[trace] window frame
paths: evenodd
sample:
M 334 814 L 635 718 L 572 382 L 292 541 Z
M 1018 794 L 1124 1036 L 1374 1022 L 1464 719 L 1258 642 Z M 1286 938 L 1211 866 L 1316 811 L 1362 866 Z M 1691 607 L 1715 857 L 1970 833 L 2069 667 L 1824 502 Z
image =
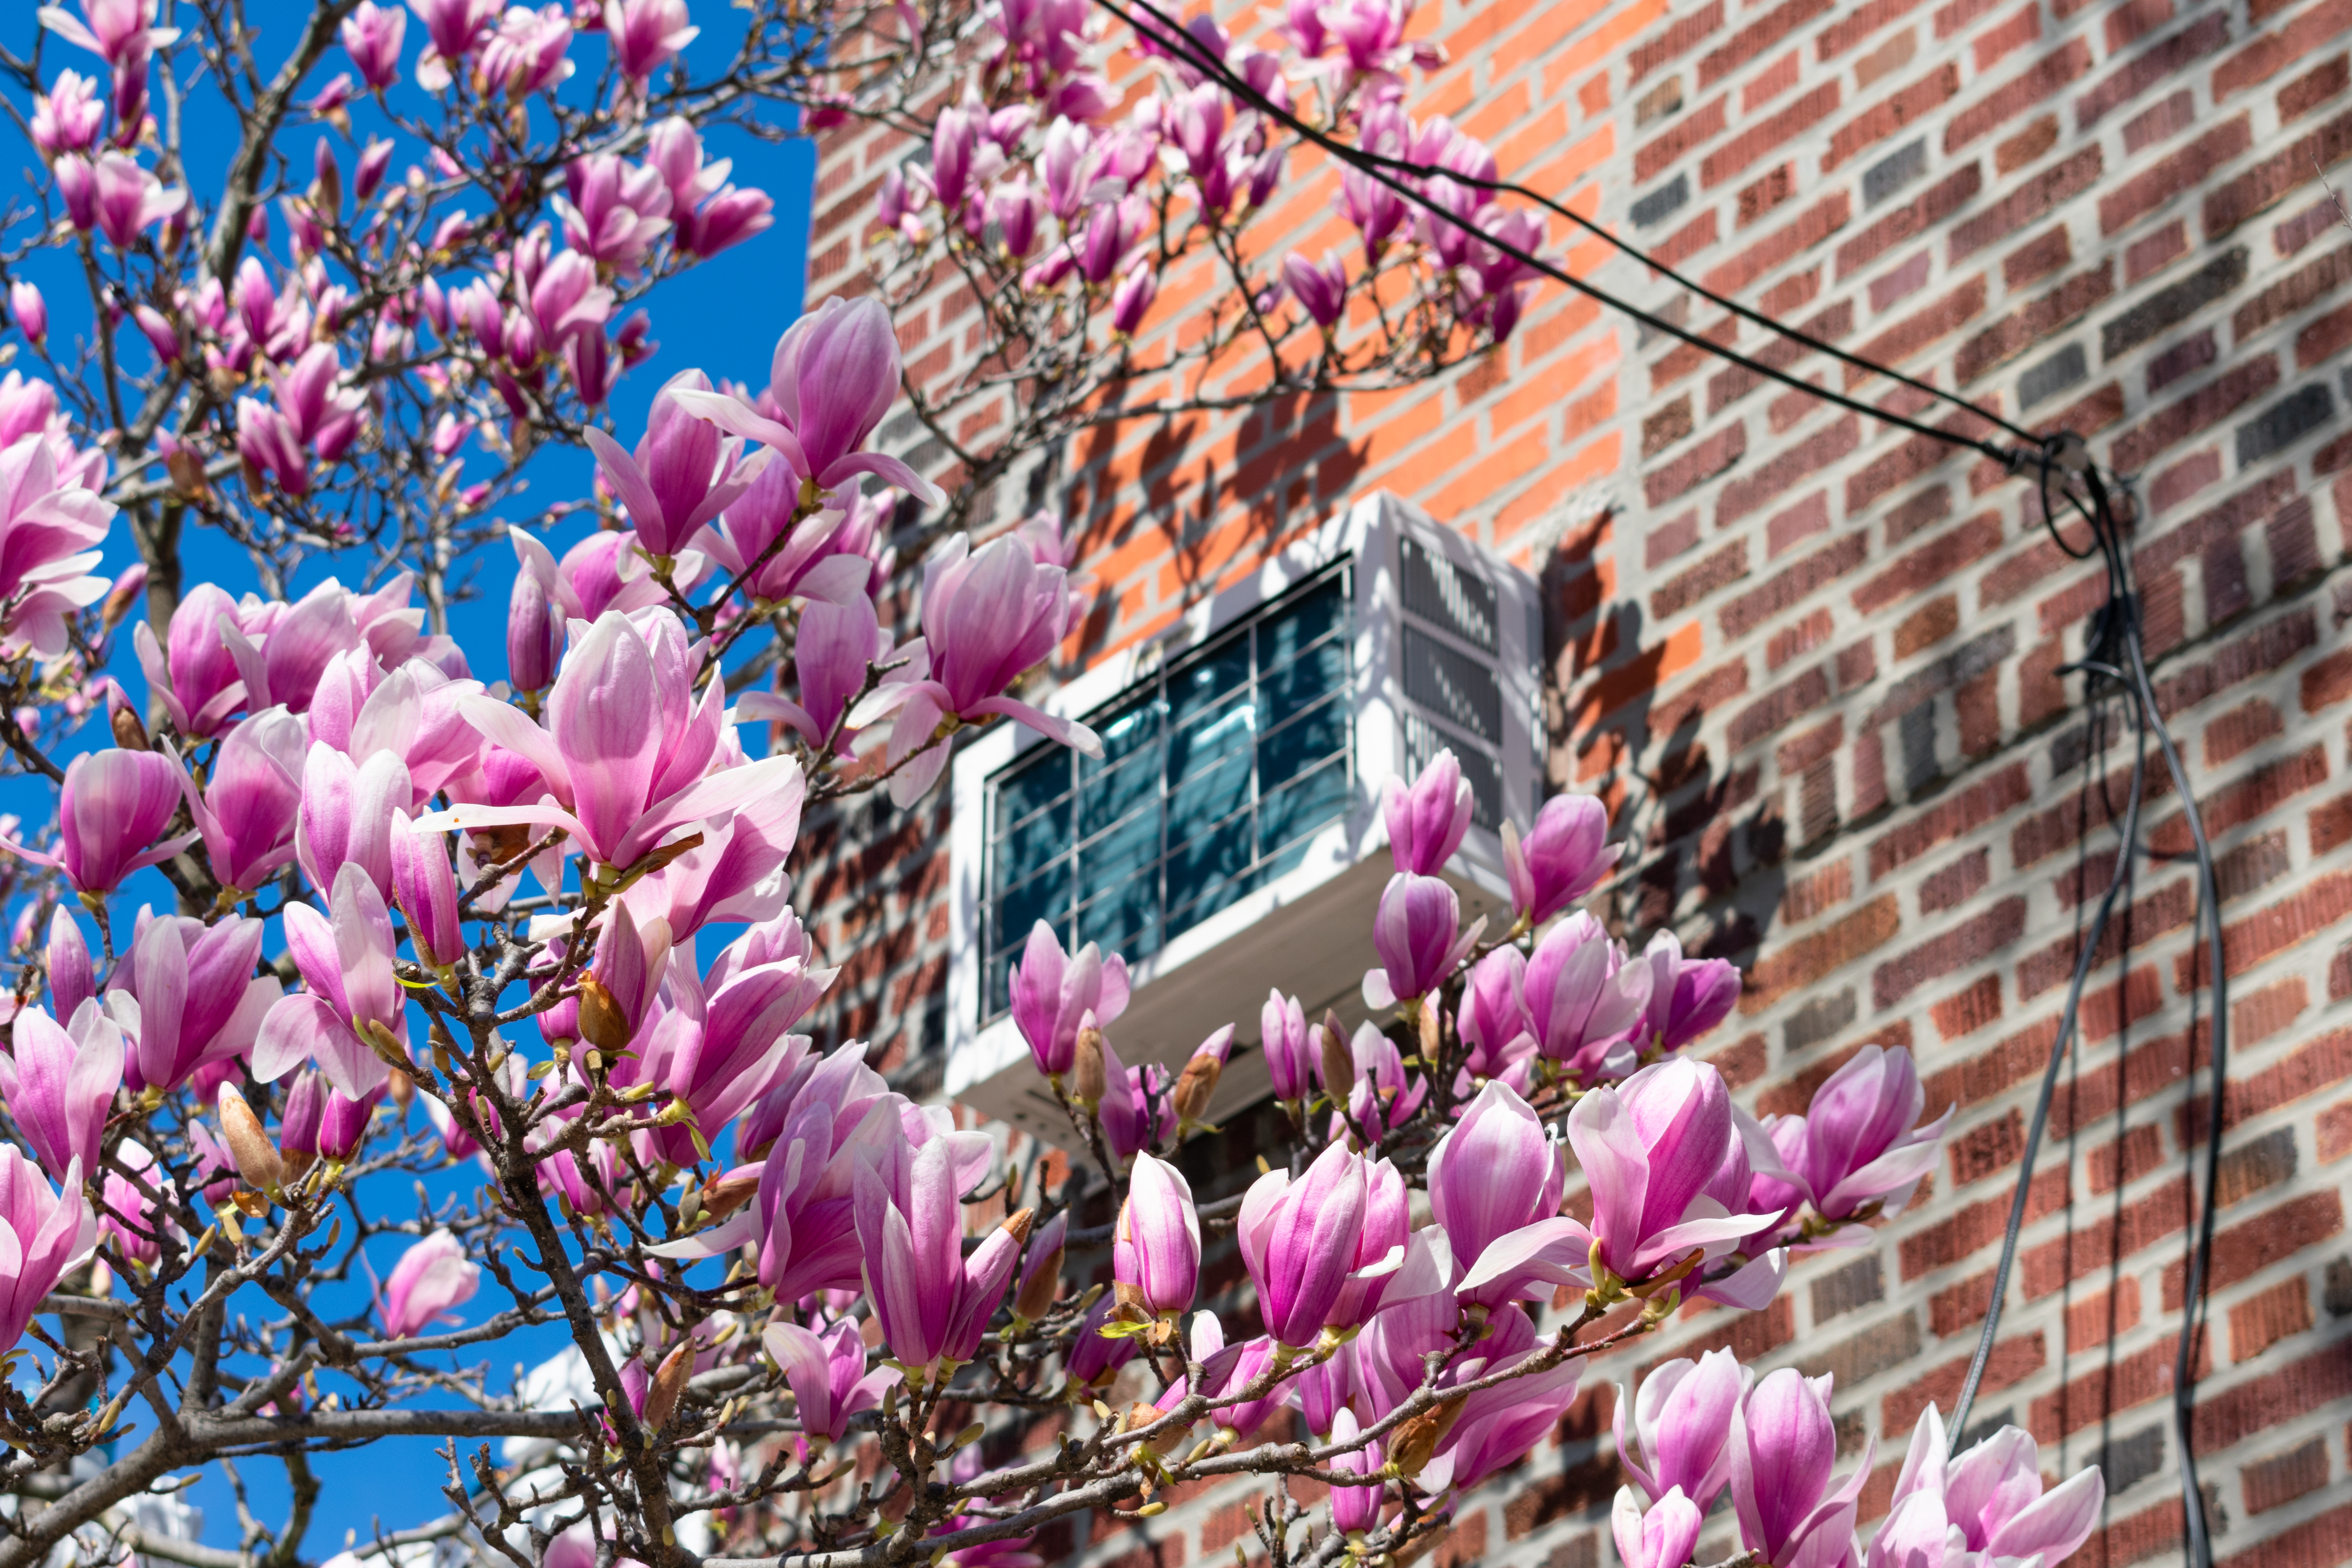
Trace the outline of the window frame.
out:
M 1234 570 L 1169 626 L 1105 658 L 1056 689 L 1024 697 L 1056 717 L 1079 718 L 1104 709 L 1294 588 L 1349 560 L 1349 673 L 1344 688 L 1352 709 L 1349 803 L 1343 816 L 1311 836 L 1300 862 L 1129 965 L 1134 994 L 1119 1048 L 1128 1066 L 1178 1058 L 1213 1026 L 1234 1022 L 1238 1046 L 1213 1110 L 1263 1092 L 1263 1066 L 1253 1048 L 1265 982 L 1249 997 L 1232 994 L 1246 944 L 1227 945 L 1270 916 L 1290 921 L 1315 909 L 1363 907 L 1365 920 L 1389 869 L 1380 793 L 1408 766 L 1407 726 L 1429 716 L 1405 700 L 1402 647 L 1406 627 L 1400 541 L 1408 538 L 1499 590 L 1496 671 L 1503 689 L 1506 737 L 1496 756 L 1506 816 L 1528 821 L 1541 793 L 1540 595 L 1533 579 L 1505 558 L 1383 490 L 1362 497 L 1251 566 Z M 1051 1142 L 1066 1142 L 1071 1135 L 1008 1013 L 986 1012 L 982 920 L 989 890 L 989 784 L 1013 763 L 1049 741 L 1022 726 L 999 721 L 961 744 L 951 763 L 945 1093 Z M 1465 897 L 1465 917 L 1501 906 L 1507 891 L 1496 833 L 1474 826 L 1446 874 Z M 1152 994 L 1157 983 L 1197 963 L 1196 984 Z M 1202 1008 L 1217 1014 L 1180 1047 L 1174 1037 L 1191 1030 Z M 1369 941 L 1345 945 L 1349 961 L 1369 963 Z M 1330 998 L 1306 997 L 1303 982 L 1286 981 L 1310 1007 Z

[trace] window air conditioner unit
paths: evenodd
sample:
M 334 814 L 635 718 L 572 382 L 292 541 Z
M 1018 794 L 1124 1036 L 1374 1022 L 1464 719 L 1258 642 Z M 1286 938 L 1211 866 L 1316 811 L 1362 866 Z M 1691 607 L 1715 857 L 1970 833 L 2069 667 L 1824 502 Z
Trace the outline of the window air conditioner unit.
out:
M 1235 1049 L 1209 1113 L 1216 1121 L 1269 1094 L 1257 1021 L 1270 986 L 1298 996 L 1312 1020 L 1332 1007 L 1349 1026 L 1367 1013 L 1360 996 L 1377 900 L 1392 870 L 1380 805 L 1383 784 L 1451 746 L 1475 792 L 1475 824 L 1445 874 L 1461 894 L 1465 921 L 1508 914 L 1497 827 L 1507 816 L 1526 824 L 1539 798 L 1541 615 L 1536 583 L 1504 560 L 1383 491 L 1362 500 L 1154 639 L 1108 660 L 1044 700 L 1048 710 L 1085 720 L 1105 741 L 1104 759 L 1084 758 L 1013 724 L 997 726 L 961 750 L 953 763 L 947 1094 L 1061 1147 L 1074 1135 L 1007 1011 L 1008 978 L 1035 920 L 1048 920 L 1069 951 L 1091 940 L 1128 962 L 1132 1000 L 1108 1031 L 1124 1064 L 1178 1067 L 1219 1026 L 1236 1025 Z

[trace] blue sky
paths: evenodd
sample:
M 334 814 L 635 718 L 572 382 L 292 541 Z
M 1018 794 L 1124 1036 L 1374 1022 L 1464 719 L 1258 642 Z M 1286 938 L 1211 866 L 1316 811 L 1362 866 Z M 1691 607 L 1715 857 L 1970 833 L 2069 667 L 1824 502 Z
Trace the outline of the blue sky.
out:
M 774 339 L 799 312 L 806 273 L 808 213 L 815 167 L 813 146 L 800 139 L 776 144 L 722 129 L 706 137 L 707 156 L 734 158 L 733 181 L 766 190 L 776 202 L 776 222 L 768 231 L 656 289 L 649 302 L 659 352 L 623 380 L 612 404 L 623 444 L 635 445 L 653 395 L 668 377 L 688 367 L 761 385 Z M 378 1520 L 391 1531 L 446 1512 L 439 1489 L 447 1474 L 432 1440 L 419 1438 L 314 1458 L 313 1469 L 324 1485 L 304 1551 L 314 1561 L 341 1548 L 347 1530 L 367 1538 Z M 513 557 L 502 547 L 482 556 L 473 598 L 454 607 L 452 628 L 478 677 L 491 681 L 504 675 L 504 619 Z M 257 585 L 245 554 L 218 535 L 197 531 L 184 542 L 188 579 L 216 581 L 235 595 Z M 717 0 L 696 0 L 692 13 L 705 33 L 687 52 L 698 76 L 718 68 L 742 26 L 742 13 Z M 218 179 L 230 150 L 228 129 L 192 108 L 188 142 L 192 180 L 200 193 Z M 289 1492 L 280 1463 L 265 1456 L 239 1462 L 252 1512 L 273 1529 L 284 1518 Z M 531 505 L 585 492 L 592 468 L 580 454 L 547 453 L 533 466 Z M 236 1501 L 217 1468 L 184 1495 L 205 1512 L 205 1539 L 220 1545 L 238 1545 Z M 308 8 L 284 0 L 262 0 L 247 9 L 261 28 L 256 54 L 273 67 Z M 33 268 L 50 299 L 53 345 L 88 332 L 89 309 L 75 310 L 70 271 Z M 550 1329 L 498 1345 L 484 1356 L 495 1385 L 504 1387 L 516 1363 L 536 1362 L 563 1343 L 562 1331 Z M 45 790 L 16 783 L 0 789 L 0 805 L 37 823 L 49 817 L 53 797 Z M 372 1213 L 404 1212 L 416 1202 L 404 1177 L 360 1194 Z M 95 61 L 52 38 L 45 54 L 46 75 L 68 67 L 89 73 Z M 433 1199 L 472 1189 L 481 1175 L 468 1164 L 431 1183 Z M 8 47 L 23 53 L 34 43 L 29 5 L 8 23 Z M 118 678 L 135 693 L 142 689 L 125 634 L 114 658 Z M 582 37 L 572 49 L 585 79 L 602 61 L 604 43 Z M 110 574 L 136 559 L 127 538 L 110 540 L 103 569 Z M 127 900 L 166 900 L 170 889 L 151 872 Z M 28 190 L 44 176 L 29 144 L 18 154 Z M 592 525 L 581 519 L 549 541 L 559 552 Z M 399 1248 L 386 1244 L 370 1255 L 379 1274 L 388 1275 Z M 412 17 L 404 65 L 413 68 L 424 30 Z M 103 740 L 94 728 L 60 750 L 67 754 Z M 336 48 L 317 75 L 320 82 L 346 65 Z M 486 1276 L 481 1309 L 504 1305 Z M 307 157 L 312 136 L 304 132 L 286 143 Z M 408 161 L 404 147 L 393 174 Z

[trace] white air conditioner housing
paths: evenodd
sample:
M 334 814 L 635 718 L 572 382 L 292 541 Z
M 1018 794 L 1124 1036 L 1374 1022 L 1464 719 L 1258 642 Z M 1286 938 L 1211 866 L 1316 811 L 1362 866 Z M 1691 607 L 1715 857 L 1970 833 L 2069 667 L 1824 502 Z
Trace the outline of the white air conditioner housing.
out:
M 1454 749 L 1477 796 L 1476 822 L 1444 873 L 1461 894 L 1464 921 L 1508 913 L 1497 827 L 1506 817 L 1526 825 L 1539 801 L 1542 740 L 1538 668 L 1542 642 L 1538 587 L 1528 574 L 1384 491 L 1362 499 L 1157 637 L 1109 658 L 1042 700 L 1048 711 L 1082 720 L 1134 710 L 1132 695 L 1231 643 L 1233 627 L 1277 612 L 1287 596 L 1344 580 L 1347 706 L 1346 789 L 1335 817 L 1288 850 L 1274 874 L 1206 917 L 1166 935 L 1148 956 L 1129 959 L 1131 1002 L 1108 1030 L 1125 1065 L 1180 1064 L 1219 1026 L 1236 1025 L 1235 1048 L 1209 1114 L 1216 1121 L 1271 1092 L 1258 1043 L 1260 1010 L 1271 987 L 1298 997 L 1312 1019 L 1333 1008 L 1349 1026 L 1366 1015 L 1360 983 L 1374 958 L 1370 931 L 1380 893 L 1393 871 L 1380 801 L 1390 778 L 1410 780 L 1441 746 Z M 945 1089 L 950 1096 L 1061 1147 L 1075 1136 L 990 980 L 992 953 L 1016 955 L 1027 931 L 992 931 L 992 788 L 1050 743 L 1026 728 L 1004 722 L 960 750 L 952 766 L 951 912 Z

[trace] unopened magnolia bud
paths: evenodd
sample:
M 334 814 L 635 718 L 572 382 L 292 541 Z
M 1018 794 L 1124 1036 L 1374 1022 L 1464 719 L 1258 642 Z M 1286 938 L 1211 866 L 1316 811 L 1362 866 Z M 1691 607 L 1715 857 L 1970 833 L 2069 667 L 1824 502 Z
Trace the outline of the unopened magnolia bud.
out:
M 1071 1090 L 1074 1100 L 1082 1108 L 1089 1111 L 1100 1105 L 1107 1092 L 1107 1071 L 1104 1059 L 1104 1034 L 1098 1027 L 1084 1026 L 1077 1035 L 1070 1075 Z
M 1420 1009 L 1419 1026 L 1420 1051 L 1423 1060 L 1433 1065 L 1437 1059 L 1442 1047 L 1444 1013 L 1440 1006 L 1425 1005 Z
M 1137 1444 L 1138 1448 L 1147 1450 L 1156 1458 L 1164 1458 L 1181 1446 L 1189 1434 L 1189 1428 L 1180 1426 L 1171 1431 L 1163 1433 L 1149 1441 Z M 1138 1400 L 1129 1406 L 1124 1418 L 1124 1429 L 1135 1432 L 1160 1421 L 1164 1413 L 1152 1404 Z
M 1457 1394 L 1402 1422 L 1389 1434 L 1386 1447 L 1389 1461 L 1401 1476 L 1410 1479 L 1419 1474 L 1454 1427 L 1468 1396 Z
M 1036 1267 L 1023 1281 L 1013 1309 L 1016 1315 L 1032 1321 L 1044 1318 L 1051 1310 L 1057 1292 L 1065 1250 L 1057 1247 L 1040 1260 Z
M 581 974 L 578 1016 L 581 1037 L 600 1049 L 617 1052 L 626 1048 L 634 1033 L 623 1010 L 608 988 L 593 973 Z
M 142 752 L 152 748 L 148 732 L 138 712 L 118 685 L 110 681 L 107 683 L 106 696 L 110 728 L 118 745 L 126 750 Z
M 642 1415 L 646 1426 L 657 1431 L 666 1426 L 675 1412 L 692 1371 L 696 1343 L 691 1338 L 675 1347 L 660 1363 L 649 1384 Z
M 222 1083 L 215 1102 L 224 1142 L 243 1180 L 251 1187 L 261 1192 L 274 1192 L 282 1184 L 285 1173 L 282 1159 L 257 1118 L 234 1083 Z
M 1352 1090 L 1354 1080 L 1352 1052 L 1335 1014 L 1327 1012 L 1326 1019 L 1319 1027 L 1318 1049 L 1322 1080 L 1326 1090 L 1335 1103 L 1344 1103 Z
M 1025 1207 L 1015 1211 L 1002 1222 L 1002 1228 L 1012 1236 L 1016 1244 L 1025 1244 L 1031 1233 L 1035 1211 L 1032 1208 Z
M 1197 1054 L 1186 1062 L 1171 1093 L 1171 1103 L 1181 1125 L 1198 1124 L 1204 1120 L 1223 1066 L 1213 1055 Z
M 733 1212 L 756 1194 L 760 1179 L 757 1173 L 715 1176 L 701 1188 L 700 1199 L 703 1209 L 712 1220 L 719 1219 Z
M 389 1097 L 404 1112 L 415 1098 L 415 1089 L 414 1079 L 404 1071 L 394 1069 L 388 1075 L 387 1089 Z

